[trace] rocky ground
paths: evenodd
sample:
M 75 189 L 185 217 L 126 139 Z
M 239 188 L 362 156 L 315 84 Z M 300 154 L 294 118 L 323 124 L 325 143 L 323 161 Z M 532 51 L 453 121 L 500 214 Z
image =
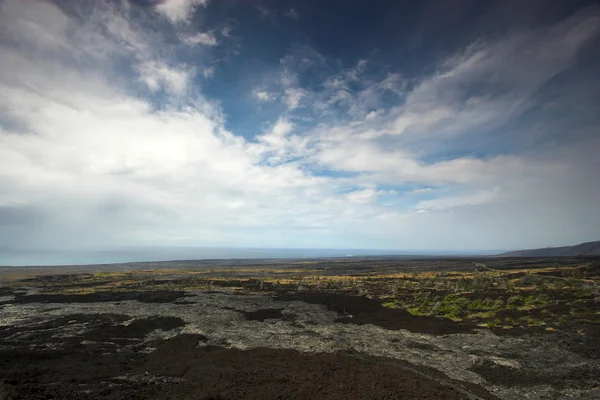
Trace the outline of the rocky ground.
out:
M 522 332 L 518 335 L 500 335 L 491 330 L 443 318 L 413 315 L 405 310 L 383 307 L 379 301 L 345 293 L 310 291 L 284 291 L 259 294 L 226 286 L 179 290 L 147 290 L 139 285 L 137 290 L 98 291 L 87 288 L 79 293 L 42 289 L 32 280 L 13 282 L 0 290 L 0 399 L 240 399 L 322 398 L 332 399 L 600 399 L 600 337 L 595 325 L 582 333 L 580 329 L 563 329 L 551 332 Z

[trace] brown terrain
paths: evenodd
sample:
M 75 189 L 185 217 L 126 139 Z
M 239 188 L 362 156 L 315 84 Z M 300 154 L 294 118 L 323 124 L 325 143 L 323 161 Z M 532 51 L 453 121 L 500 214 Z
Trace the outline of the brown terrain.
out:
M 554 259 L 346 260 L 323 260 L 211 265 L 206 262 L 143 263 L 82 267 L 0 268 L 0 399 L 449 399 L 595 399 L 600 397 L 600 259 L 578 257 Z

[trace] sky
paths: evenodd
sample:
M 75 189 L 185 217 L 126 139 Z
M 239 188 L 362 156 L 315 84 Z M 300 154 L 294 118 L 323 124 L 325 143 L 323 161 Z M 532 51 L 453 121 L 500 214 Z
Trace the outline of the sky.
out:
M 564 245 L 600 239 L 600 5 L 599 1 L 517 0 L 333 1 L 187 0 L 71 1 L 0 0 L 0 248 L 84 248 L 130 246 L 225 246 L 234 247 L 402 249 L 413 251 L 511 249 Z

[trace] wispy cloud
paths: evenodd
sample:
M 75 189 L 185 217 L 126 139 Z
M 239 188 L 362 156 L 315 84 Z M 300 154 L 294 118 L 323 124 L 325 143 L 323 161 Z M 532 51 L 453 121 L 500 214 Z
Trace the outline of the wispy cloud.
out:
M 218 44 L 216 37 L 210 32 L 202 32 L 186 37 L 185 36 L 184 41 L 188 44 L 193 45 L 197 45 L 214 46 Z
M 293 8 L 291 8 L 285 12 L 284 15 L 285 16 L 288 18 L 295 20 L 301 19 L 300 18 L 300 14 Z
M 215 70 L 216 69 L 212 66 L 208 67 L 204 67 L 202 73 L 205 79 L 211 78 L 214 74 Z
M 289 87 L 284 90 L 284 102 L 287 106 L 289 110 L 293 110 L 299 107 L 300 103 L 305 96 L 306 98 L 307 91 L 301 88 Z
M 180 23 L 188 22 L 197 8 L 200 6 L 206 6 L 209 0 L 159 0 L 158 4 L 156 4 L 154 8 L 156 12 L 164 16 L 172 23 Z
M 441 63 L 439 70 L 432 76 L 422 81 L 408 93 L 404 104 L 395 108 L 394 112 L 397 116 L 382 133 L 401 134 L 408 132 L 424 133 L 431 132 L 465 133 L 482 126 L 495 125 L 509 118 L 515 118 L 528 107 L 528 98 L 543 85 L 573 63 L 580 48 L 597 33 L 600 20 L 599 10 L 593 8 L 572 16 L 556 26 L 516 31 L 501 39 L 492 42 L 478 41 Z
M 283 47 L 283 35 L 267 49 L 252 48 L 245 20 L 210 21 L 212 2 L 187 0 L 158 2 L 147 8 L 133 3 L 92 2 L 86 7 L 48 2 L 5 0 L 0 5 L 0 241 L 9 245 L 27 241 L 36 246 L 167 243 L 205 245 L 283 246 L 297 247 L 496 248 L 576 242 L 600 233 L 596 201 L 600 194 L 600 183 L 592 171 L 600 170 L 597 103 L 577 104 L 579 87 L 599 83 L 590 72 L 583 84 L 573 69 L 589 43 L 598 37 L 599 11 L 593 6 L 548 25 L 536 24 L 507 30 L 507 34 L 481 37 L 445 53 L 415 73 L 401 63 L 386 66 L 377 52 L 352 56 L 351 48 L 334 55 L 316 51 L 300 34 Z M 570 107 L 581 107 L 582 123 L 564 124 L 564 132 L 534 134 L 546 146 L 532 150 L 510 146 L 510 136 L 524 137 L 552 125 Z M 230 42 L 240 42 L 240 59 L 231 59 L 223 48 Z M 554 91 L 551 113 L 539 96 L 552 87 Z M 186 24 L 202 6 L 202 26 Z M 481 152 L 467 152 L 475 138 L 481 142 Z M 303 7 L 299 22 L 287 21 L 298 27 L 307 16 Z M 258 18 L 255 8 L 247 19 L 255 23 Z M 535 111 L 537 126 L 527 123 Z M 292 9 L 281 6 L 278 18 Z M 447 150 L 441 157 L 435 152 L 440 146 Z
M 261 17 L 262 18 L 268 20 L 274 24 L 279 24 L 280 20 L 284 19 L 296 21 L 300 19 L 300 13 L 294 8 L 283 9 L 279 8 L 270 8 L 266 6 L 262 5 L 257 8 Z
M 138 65 L 138 69 L 140 76 L 140 80 L 147 85 L 150 90 L 154 91 L 162 89 L 178 94 L 182 94 L 185 91 L 192 74 L 189 70 L 173 68 L 163 63 L 155 61 L 150 61 Z
M 274 101 L 277 97 L 276 93 L 268 92 L 268 91 L 257 88 L 256 87 L 253 91 L 253 95 L 261 102 L 270 102 Z

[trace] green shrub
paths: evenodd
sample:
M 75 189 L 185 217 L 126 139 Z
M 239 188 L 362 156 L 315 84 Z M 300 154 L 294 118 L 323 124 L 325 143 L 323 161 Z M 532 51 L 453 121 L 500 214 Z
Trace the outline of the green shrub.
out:
M 468 310 L 479 311 L 488 311 L 502 309 L 504 306 L 504 302 L 500 299 L 495 301 L 489 298 L 483 299 L 485 300 L 476 299 L 470 302 L 468 306 Z
M 546 295 L 541 295 L 537 296 L 535 295 L 531 295 L 526 297 L 523 299 L 523 305 L 533 307 L 542 307 L 547 305 L 552 300 Z
M 397 302 L 395 301 L 388 301 L 390 302 L 386 302 L 382 303 L 382 306 L 388 308 L 399 308 L 399 306 Z
M 502 320 L 501 320 L 497 318 L 493 320 L 488 322 L 487 325 L 488 328 L 495 328 L 499 327 L 502 323 Z
M 474 299 L 476 300 L 471 301 L 467 308 L 470 310 L 481 310 L 486 309 L 483 302 L 479 299 Z
M 524 300 L 523 296 L 517 295 L 509 297 L 506 304 L 509 307 L 519 307 L 524 305 L 525 303 L 525 298 Z
M 503 299 L 499 297 L 494 303 L 494 304 L 493 308 L 499 310 L 504 308 L 505 306 L 504 300 Z
M 495 301 L 489 298 L 487 298 L 482 301 L 482 308 L 485 309 L 492 309 L 496 308 L 495 305 Z
M 457 319 L 461 318 L 465 315 L 468 308 L 471 302 L 468 298 L 461 297 L 454 294 L 450 294 L 445 297 L 441 303 L 438 310 L 440 314 L 453 319 Z

